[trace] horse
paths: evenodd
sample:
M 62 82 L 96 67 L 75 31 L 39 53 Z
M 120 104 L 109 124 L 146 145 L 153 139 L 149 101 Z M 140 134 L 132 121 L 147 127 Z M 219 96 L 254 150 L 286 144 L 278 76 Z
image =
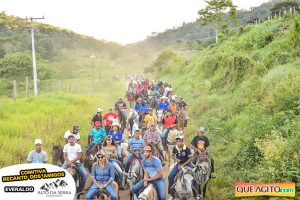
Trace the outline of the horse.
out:
M 96 153 L 102 149 L 102 144 L 103 143 L 99 142 L 95 144 L 90 152 L 90 153 L 88 156 L 87 154 L 84 160 L 84 165 L 88 170 L 91 174 L 92 168 L 92 167 L 94 163 L 96 160 L 97 159 L 93 156 L 97 154 Z
M 139 128 L 139 122 L 140 116 L 134 109 L 130 109 L 128 121 L 129 127 L 130 125 L 130 130 L 131 136 L 133 136 L 136 129 L 137 131 Z
M 117 113 L 118 111 L 119 119 L 119 123 L 120 121 L 122 131 L 126 128 L 126 124 L 127 120 L 126 112 L 121 110 L 120 108 L 116 108 Z M 125 116 L 123 114 L 124 112 Z
M 162 131 L 163 125 L 162 127 L 162 122 L 164 115 L 163 110 L 157 110 L 157 122 L 160 130 Z
M 154 185 L 152 184 L 148 184 L 139 195 L 138 198 L 138 200 L 158 200 L 159 198 L 158 199 L 158 194 L 156 189 Z
M 193 192 L 192 187 L 195 174 L 193 170 L 189 167 L 183 167 L 182 169 L 177 175 L 174 180 L 174 184 L 171 187 L 172 190 L 175 198 L 177 200 L 188 200 L 192 198 L 193 196 Z M 175 164 L 173 164 L 170 168 L 170 172 L 175 165 Z
M 70 166 L 68 165 L 67 171 L 71 174 L 74 180 L 76 187 L 76 191 L 79 192 L 81 192 L 79 191 L 85 188 L 80 188 L 80 185 L 82 181 L 82 178 L 79 171 L 76 167 L 76 164 L 73 165 L 75 166 Z
M 201 153 L 199 155 L 194 157 L 195 158 L 193 162 L 193 163 L 197 163 L 194 165 L 195 179 L 199 186 L 200 190 L 200 194 L 203 194 L 202 197 L 205 198 L 206 190 L 207 185 L 211 175 L 211 158 L 208 154 L 208 153 L 204 151 L 203 153 L 201 150 Z
M 132 108 L 134 104 L 134 93 L 129 91 L 127 91 L 126 94 L 127 99 L 130 105 L 130 108 Z
M 172 159 L 171 153 L 173 148 L 175 147 L 176 143 L 175 139 L 178 135 L 182 136 L 183 135 L 183 131 L 180 131 L 176 129 L 172 130 L 170 130 L 168 134 L 167 141 L 167 147 L 164 147 L 165 152 L 165 156 L 166 162 L 167 160 L 170 165 L 171 163 L 171 157 Z
M 95 195 L 94 194 L 93 200 L 109 200 L 111 199 L 109 193 L 104 189 L 99 189 Z
M 133 158 L 128 171 L 127 174 L 125 171 L 124 174 L 126 178 L 126 181 L 129 186 L 130 190 L 132 189 L 134 185 L 140 181 L 143 177 L 143 170 L 142 165 L 139 159 L 135 157 L 136 158 Z M 130 193 L 130 199 L 133 199 L 133 195 L 134 194 Z
M 63 147 L 58 145 L 54 145 L 53 143 L 52 150 L 52 163 L 53 165 L 62 166 L 64 162 L 63 151 Z
M 187 115 L 184 109 L 182 107 L 180 110 L 179 108 L 177 115 L 176 114 L 177 118 L 178 124 L 177 126 L 178 130 L 184 130 L 185 124 L 187 119 Z

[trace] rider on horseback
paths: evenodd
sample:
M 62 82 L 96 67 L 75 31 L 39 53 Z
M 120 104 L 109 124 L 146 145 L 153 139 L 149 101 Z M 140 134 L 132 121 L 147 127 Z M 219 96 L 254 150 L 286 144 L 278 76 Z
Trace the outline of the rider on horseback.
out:
M 126 115 L 126 108 L 127 110 L 126 104 L 122 99 L 122 97 L 119 97 L 118 101 L 115 103 L 115 110 L 118 110 L 121 114 L 122 116 L 119 117 L 123 119 L 126 121 L 127 116 Z
M 117 113 L 114 113 L 112 108 L 109 108 L 109 112 L 105 114 L 104 113 L 103 120 L 106 120 L 105 130 L 108 135 L 109 130 L 110 132 L 111 125 L 115 119 L 118 119 L 119 117 Z
M 75 139 L 74 135 L 69 135 L 68 137 L 68 141 L 69 143 L 64 145 L 63 153 L 65 162 L 64 163 L 62 166 L 62 168 L 67 169 L 69 165 L 70 166 L 72 167 L 76 166 L 76 167 L 79 171 L 82 177 L 82 181 L 80 187 L 82 189 L 83 189 L 86 181 L 87 176 L 87 172 L 84 166 L 80 163 L 80 159 L 82 158 L 82 151 L 81 146 L 77 143 L 75 143 Z
M 96 121 L 94 126 L 96 127 L 94 128 L 90 131 L 88 139 L 90 140 L 89 142 L 89 146 L 86 151 L 86 154 L 89 155 L 90 153 L 90 152 L 96 143 L 101 142 L 106 135 L 106 134 L 105 130 L 101 127 L 101 123 L 100 121 Z
M 176 116 L 172 116 L 172 113 L 169 109 L 166 116 L 165 115 L 162 121 L 164 128 L 162 134 L 162 142 L 163 146 L 166 146 L 167 144 L 167 137 L 170 130 L 175 128 L 177 125 L 177 120 Z
M 163 150 L 161 148 L 159 144 L 160 142 L 160 135 L 157 131 L 156 129 L 156 125 L 155 123 L 151 123 L 150 127 L 151 128 L 145 131 L 143 139 L 144 139 L 146 144 L 148 145 L 152 145 L 152 147 L 157 148 L 158 151 L 160 155 L 162 162 L 164 162 Z
M 204 137 L 205 129 L 204 127 L 200 127 L 199 131 L 197 136 L 194 137 L 191 143 L 192 144 L 192 148 L 196 151 L 195 152 L 193 156 L 193 163 L 196 159 L 196 158 L 202 154 L 206 154 L 206 152 L 209 156 L 208 152 L 208 148 L 210 144 L 208 139 L 205 135 Z M 214 171 L 214 161 L 212 157 L 210 155 L 211 163 L 211 178 L 215 178 Z
M 143 149 L 144 154 L 145 158 L 142 161 L 142 165 L 144 169 L 144 179 L 140 180 L 138 183 L 133 186 L 132 191 L 133 195 L 138 195 L 141 189 L 151 183 L 155 185 L 158 191 L 159 197 L 160 200 L 164 200 L 166 199 L 165 192 L 165 178 L 163 173 L 163 169 L 162 165 L 160 161 L 157 157 L 152 155 L 153 151 L 151 147 L 146 145 Z
M 66 131 L 64 135 L 66 145 L 68 143 L 68 139 L 69 135 L 73 135 L 75 138 L 76 139 L 76 143 L 79 143 L 80 141 L 80 136 L 79 132 L 80 128 L 78 125 L 74 125 L 73 128 L 73 130 Z
M 119 160 L 122 160 L 122 150 L 121 143 L 123 139 L 123 135 L 121 131 L 120 130 L 121 127 L 119 123 L 115 123 L 113 124 L 112 125 L 112 130 L 107 134 L 110 135 L 113 139 L 114 141 L 117 146 L 117 155 Z
M 111 197 L 112 200 L 116 200 L 118 199 L 117 194 L 112 184 L 112 181 L 113 183 L 115 177 L 114 170 L 113 166 L 107 160 L 105 156 L 105 152 L 101 150 L 97 153 L 97 163 L 93 166 L 92 173 L 91 172 L 93 184 L 90 188 L 86 195 L 86 200 L 91 200 L 97 192 L 99 188 L 100 190 L 104 189 L 108 192 Z
M 117 171 L 118 175 L 118 182 L 120 187 L 122 186 L 122 182 L 123 174 L 122 167 L 121 169 L 122 163 L 118 160 L 117 151 L 117 147 L 114 142 L 114 141 L 110 135 L 106 137 L 106 139 L 103 144 L 102 149 L 104 151 L 109 162 L 110 163 L 111 163 L 116 171 Z
M 145 116 L 145 119 L 144 120 L 148 129 L 150 126 L 151 125 L 149 124 L 156 123 L 158 119 L 157 120 L 157 116 L 153 113 L 153 109 L 151 107 L 149 110 L 149 114 Z
M 145 145 L 144 140 L 142 139 L 140 139 L 140 132 L 139 130 L 135 130 L 134 134 L 134 138 L 131 138 L 128 143 L 128 147 L 127 150 L 129 153 L 125 159 L 124 160 L 125 171 L 127 171 L 129 162 L 132 158 L 134 155 L 136 158 L 143 159 L 144 157 L 142 153 L 143 153 L 143 148 Z
M 96 111 L 96 113 L 91 120 L 91 124 L 93 128 L 94 126 L 94 125 L 96 121 L 100 121 L 102 125 L 102 114 L 103 110 L 101 108 L 97 108 Z
M 179 100 L 177 103 L 178 107 L 180 108 L 184 108 L 185 109 L 187 105 L 185 101 L 184 102 L 182 96 L 178 96 L 180 97 L 178 98 Z
M 170 106 L 170 103 L 166 100 L 169 99 L 165 96 L 163 96 L 162 95 L 161 100 L 158 105 L 158 110 L 163 110 L 164 112 L 164 113 L 168 111 Z
M 193 168 L 192 163 L 191 165 L 192 159 L 192 154 L 190 148 L 185 145 L 183 141 L 183 136 L 178 136 L 174 139 L 176 140 L 176 145 L 173 149 L 172 152 L 172 156 L 174 160 L 176 163 L 170 172 L 168 179 L 169 181 L 168 190 L 168 194 L 170 194 L 170 199 L 174 199 L 174 196 L 170 193 L 172 193 L 171 188 L 173 186 L 175 177 L 182 168 L 186 166 Z M 193 186 L 196 193 L 198 192 L 198 186 L 195 180 L 193 182 Z

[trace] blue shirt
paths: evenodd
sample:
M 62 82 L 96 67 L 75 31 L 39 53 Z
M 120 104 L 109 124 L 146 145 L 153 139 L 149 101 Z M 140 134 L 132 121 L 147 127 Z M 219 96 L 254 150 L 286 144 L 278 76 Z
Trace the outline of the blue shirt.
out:
M 113 130 L 112 129 L 108 134 L 109 136 L 110 134 L 115 142 L 120 142 L 121 144 L 123 137 L 123 135 L 121 131 L 117 131 L 117 132 L 115 135 Z
M 173 149 L 172 154 L 176 156 L 177 157 L 175 158 L 180 160 L 180 164 L 183 164 L 192 156 L 190 148 L 185 145 L 181 148 L 183 149 L 179 149 L 176 145 Z
M 155 156 L 152 156 L 152 159 L 150 161 L 145 158 L 142 160 L 142 164 L 143 168 L 147 171 L 150 177 L 153 177 L 157 175 L 158 174 L 157 171 L 161 169 L 162 169 L 162 165 L 160 160 Z
M 134 138 L 133 138 L 129 140 L 128 145 L 132 151 L 137 152 L 141 151 L 145 145 L 144 140 L 142 139 L 138 139 L 138 140 Z
M 107 183 L 109 179 L 112 180 L 114 180 L 115 176 L 113 167 L 109 162 L 106 167 L 107 168 L 103 168 L 99 165 L 100 166 L 95 165 L 93 166 L 91 176 L 96 179 L 99 184 L 103 184 Z
M 103 139 L 106 135 L 106 133 L 104 129 L 102 128 L 101 127 L 98 131 L 96 128 L 93 128 L 90 132 L 90 136 L 94 137 L 93 138 L 93 143 L 95 143 L 95 144 Z
M 163 102 L 161 101 L 158 105 L 158 110 L 161 110 L 168 111 L 169 107 L 169 105 L 170 105 L 168 101 Z

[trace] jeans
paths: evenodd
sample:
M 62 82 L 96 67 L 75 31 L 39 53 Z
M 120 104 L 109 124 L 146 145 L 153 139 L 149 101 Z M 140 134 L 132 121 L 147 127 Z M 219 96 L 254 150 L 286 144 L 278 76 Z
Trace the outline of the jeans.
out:
M 116 171 L 117 171 L 119 178 L 119 184 L 121 187 L 122 183 L 123 172 L 117 161 L 113 159 L 110 159 L 109 161 L 113 166 Z
M 169 182 L 168 187 L 168 194 L 171 194 L 171 187 L 173 186 L 175 177 L 178 173 L 179 172 L 178 169 L 178 164 L 177 165 L 176 163 L 170 172 L 168 179 Z M 194 189 L 198 195 L 198 185 L 195 179 L 193 181 L 193 185 Z M 193 168 L 191 164 L 191 163 L 187 165 L 188 167 Z
M 86 155 L 89 155 L 91 150 L 92 150 L 93 146 L 94 148 L 95 143 L 91 142 L 86 150 Z
M 92 200 L 94 195 L 97 193 L 98 189 L 98 187 L 94 184 L 93 184 L 88 191 L 86 195 L 86 200 Z M 112 199 L 113 200 L 117 200 L 118 198 L 118 196 L 112 185 L 113 184 L 109 184 L 105 189 L 110 195 Z
M 117 154 L 118 158 L 121 158 L 122 156 L 122 148 L 120 144 L 117 144 Z
M 161 137 L 162 135 L 162 143 L 164 146 L 167 145 L 167 139 L 169 131 L 173 129 L 171 128 L 167 128 L 167 127 L 163 129 L 162 133 Z
M 166 199 L 165 190 L 165 178 L 161 178 L 161 179 L 153 181 L 148 182 L 149 185 L 150 183 L 155 185 L 157 189 L 158 195 L 160 200 L 164 200 Z M 134 185 L 131 191 L 134 194 L 138 195 L 140 191 L 144 186 L 144 179 L 143 179 L 138 182 L 138 183 Z
M 80 189 L 84 189 L 85 184 L 86 182 L 87 176 L 87 172 L 85 168 L 82 164 L 78 162 L 79 163 L 75 163 L 76 168 L 78 169 L 81 175 L 82 179 L 81 186 L 80 184 Z M 67 163 L 65 162 L 62 166 L 62 168 L 67 169 L 68 167 Z
M 125 158 L 123 162 L 125 167 L 126 167 L 126 166 L 132 158 L 134 155 L 133 153 L 129 153 Z M 144 155 L 142 154 L 140 154 L 140 158 L 143 159 L 144 157 Z

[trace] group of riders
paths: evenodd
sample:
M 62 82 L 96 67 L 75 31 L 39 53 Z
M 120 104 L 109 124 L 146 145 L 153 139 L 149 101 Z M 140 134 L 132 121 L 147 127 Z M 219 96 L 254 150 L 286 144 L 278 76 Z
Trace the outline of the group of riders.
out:
M 148 83 L 150 81 L 146 79 L 141 81 L 130 81 L 126 95 L 127 99 L 130 103 L 130 111 L 127 118 L 127 106 L 121 96 L 115 104 L 115 108 L 109 108 L 108 112 L 104 114 L 101 108 L 96 108 L 96 113 L 90 121 L 92 128 L 88 136 L 88 145 L 86 149 L 86 158 L 84 162 L 92 162 L 91 167 L 88 169 L 91 174 L 93 183 L 86 194 L 86 199 L 92 199 L 102 191 L 113 200 L 119 199 L 118 192 L 119 189 L 124 190 L 129 186 L 131 197 L 135 200 L 145 188 L 151 185 L 156 192 L 158 199 L 162 200 L 166 199 L 165 190 L 165 179 L 163 167 L 166 163 L 166 155 L 165 151 L 172 147 L 171 153 L 174 160 L 174 165 L 170 171 L 168 178 L 168 193 L 171 199 L 177 198 L 175 183 L 181 171 L 183 173 L 191 169 L 190 174 L 195 174 L 195 165 L 201 161 L 209 160 L 210 166 L 209 178 L 214 178 L 214 161 L 208 153 L 209 142 L 208 138 L 204 135 L 205 129 L 201 127 L 198 133 L 191 142 L 192 150 L 184 142 L 183 130 L 187 125 L 186 102 L 184 102 L 182 97 L 177 97 L 174 93 L 170 84 L 161 81 Z M 76 189 L 80 191 L 84 188 L 87 178 L 87 171 L 82 163 L 83 157 L 82 149 L 80 143 L 79 126 L 74 125 L 72 130 L 66 131 L 64 136 L 66 143 L 62 150 L 64 161 L 62 164 L 63 169 L 74 168 L 81 176 L 80 186 Z M 35 143 L 37 148 L 28 155 L 28 162 L 47 162 L 47 153 L 41 150 L 41 141 L 39 138 Z M 195 199 L 201 199 L 201 191 L 199 188 L 199 182 L 194 177 L 192 182 Z M 38 161 L 35 160 L 38 154 L 43 154 L 46 158 Z M 175 138 L 170 141 L 169 134 L 176 133 Z M 141 167 L 133 170 L 135 164 Z

